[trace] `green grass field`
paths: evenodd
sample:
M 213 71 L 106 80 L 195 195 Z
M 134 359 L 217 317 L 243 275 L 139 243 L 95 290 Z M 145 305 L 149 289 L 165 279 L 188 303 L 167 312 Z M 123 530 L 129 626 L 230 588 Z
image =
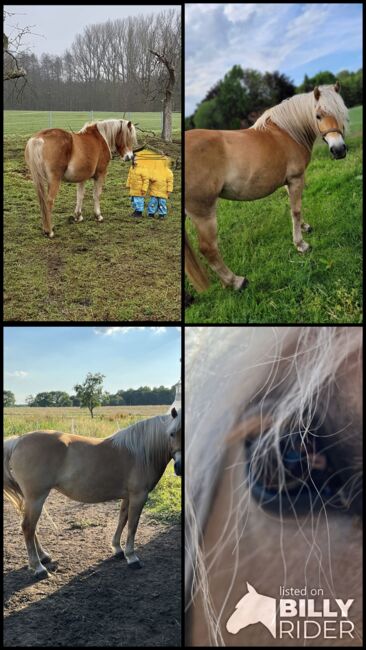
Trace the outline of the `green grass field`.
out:
M 95 417 L 91 418 L 87 409 L 81 409 L 76 407 L 58 408 L 52 408 L 8 407 L 4 409 L 4 436 L 19 435 L 37 429 L 53 429 L 87 436 L 103 438 L 142 419 L 167 412 L 169 405 L 166 406 L 134 406 L 102 407 L 95 409 Z M 163 476 L 155 489 L 150 495 L 144 510 L 153 518 L 161 521 L 174 522 L 179 520 L 181 511 L 181 481 L 175 476 L 172 462 L 170 461 Z
M 196 301 L 186 310 L 186 323 L 362 323 L 362 106 L 350 110 L 351 128 L 346 140 L 349 150 L 346 159 L 337 161 L 331 160 L 327 146 L 322 143 L 316 145 L 306 176 L 306 185 L 303 195 L 303 219 L 312 225 L 314 231 L 303 238 L 312 245 L 312 252 L 302 257 L 292 245 L 292 228 L 288 196 L 284 188 L 277 190 L 274 194 L 259 201 L 247 202 L 219 201 L 218 215 L 220 251 L 229 267 L 236 273 L 248 277 L 250 285 L 242 292 L 237 293 L 229 289 L 223 289 L 216 275 L 209 271 L 211 285 L 208 291 L 199 295 L 193 292 Z M 195 232 L 188 219 L 187 228 L 192 241 L 196 243 Z M 191 285 L 187 282 L 186 289 L 192 293 Z
M 77 130 L 81 128 L 87 121 L 102 119 L 130 119 L 142 128 L 154 131 L 157 135 L 161 130 L 161 114 L 156 112 L 140 112 L 124 113 L 102 112 L 71 112 L 52 111 L 51 113 L 47 111 L 26 111 L 4 110 L 4 135 L 32 134 L 39 130 L 52 127 Z M 181 113 L 173 113 L 173 129 L 176 134 L 180 134 L 181 126 Z
M 114 159 L 110 162 L 100 204 L 104 222 L 98 224 L 93 216 L 92 181 L 87 181 L 83 211 L 84 221 L 78 224 L 71 222 L 76 200 L 76 184 L 62 183 L 53 209 L 54 240 L 43 237 L 38 199 L 24 160 L 24 150 L 28 135 L 38 129 L 28 130 L 27 121 L 18 119 L 18 134 L 4 135 L 4 265 L 5 280 L 4 315 L 6 320 L 23 321 L 143 321 L 180 320 L 181 270 L 181 169 L 174 169 L 175 186 L 168 203 L 168 217 L 163 221 L 146 218 L 137 223 L 131 217 L 131 210 L 126 181 L 130 164 Z M 165 144 L 157 137 L 139 134 L 139 142 L 145 142 L 165 151 L 175 161 L 181 157 L 180 143 Z M 152 125 L 147 120 L 140 119 L 140 126 L 147 129 Z M 68 121 L 64 113 L 64 121 L 57 125 L 68 129 Z M 5 115 L 5 131 L 9 134 L 9 127 Z M 177 130 L 175 138 L 181 138 Z

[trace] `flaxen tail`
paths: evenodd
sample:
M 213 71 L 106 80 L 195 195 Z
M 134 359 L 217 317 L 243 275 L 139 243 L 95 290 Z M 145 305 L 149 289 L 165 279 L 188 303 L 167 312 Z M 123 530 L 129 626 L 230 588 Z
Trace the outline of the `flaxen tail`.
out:
M 19 439 L 18 436 L 4 440 L 4 495 L 13 505 L 19 514 L 20 516 L 24 510 L 24 497 L 20 487 L 11 473 L 11 457 L 14 449 Z
M 185 271 L 190 280 L 197 291 L 201 292 L 205 290 L 209 287 L 209 281 L 204 269 L 193 250 L 191 245 L 189 241 L 187 233 L 185 231 Z
M 48 180 L 44 164 L 43 153 L 44 140 L 40 137 L 33 137 L 28 140 L 25 150 L 25 158 L 38 195 L 41 211 L 43 224 L 47 213 L 47 184 Z

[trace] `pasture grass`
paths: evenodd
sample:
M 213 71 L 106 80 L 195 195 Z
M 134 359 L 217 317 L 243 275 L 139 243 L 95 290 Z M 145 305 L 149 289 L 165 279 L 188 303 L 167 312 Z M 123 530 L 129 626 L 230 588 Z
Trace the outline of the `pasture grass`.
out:
M 52 111 L 50 116 L 49 111 L 38 111 L 4 110 L 4 135 L 30 135 L 41 129 L 50 128 L 60 128 L 78 130 L 87 122 L 92 120 L 111 119 L 130 119 L 139 126 L 144 129 L 154 131 L 155 135 L 161 133 L 161 113 L 157 112 L 133 112 L 129 113 L 103 112 L 93 112 L 57 111 Z M 173 113 L 173 130 L 176 135 L 180 133 L 181 125 L 181 113 Z
M 211 285 L 208 291 L 201 294 L 193 293 L 195 301 L 186 311 L 185 323 L 362 323 L 362 136 L 360 132 L 362 115 L 361 106 L 351 110 L 351 133 L 346 139 L 349 149 L 347 157 L 336 162 L 330 158 L 328 148 L 323 144 L 316 145 L 306 176 L 306 185 L 303 195 L 303 218 L 314 227 L 312 233 L 304 234 L 304 238 L 312 247 L 312 251 L 302 257 L 292 244 L 292 227 L 288 197 L 285 189 L 281 188 L 272 195 L 259 201 L 243 202 L 220 200 L 218 208 L 219 246 L 225 262 L 235 273 L 248 277 L 250 285 L 242 292 L 237 293 L 230 289 L 223 289 L 216 275 L 209 271 Z M 191 240 L 196 243 L 195 232 L 189 220 L 186 225 Z M 192 294 L 191 285 L 187 282 L 185 287 Z
M 93 420 L 87 410 L 76 407 L 57 408 L 47 407 L 5 407 L 4 412 L 4 436 L 20 435 L 33 430 L 59 430 L 80 435 L 103 438 L 142 419 L 165 413 L 170 406 L 133 406 L 101 407 L 96 410 Z M 174 473 L 173 462 L 170 462 L 157 486 L 150 494 L 144 510 L 154 520 L 170 523 L 176 523 L 180 520 L 181 506 L 181 481 Z M 91 520 L 79 520 L 74 527 L 83 528 L 95 525 Z M 116 504 L 116 508 L 120 506 Z
M 179 321 L 181 317 L 181 172 L 179 168 L 174 170 L 174 190 L 168 203 L 168 217 L 164 220 L 142 218 L 138 223 L 130 217 L 132 212 L 126 182 L 130 163 L 123 163 L 119 160 L 111 160 L 101 198 L 101 210 L 105 222 L 97 223 L 93 215 L 92 181 L 87 181 L 83 210 L 84 222 L 76 224 L 72 220 L 76 199 L 76 184 L 62 183 L 53 210 L 55 238 L 51 240 L 42 235 L 40 211 L 35 189 L 23 159 L 27 136 L 5 136 L 4 152 L 4 320 L 21 321 Z M 175 160 L 180 157 L 180 145 L 175 143 L 169 145 L 152 136 L 147 138 L 149 143 L 165 151 Z

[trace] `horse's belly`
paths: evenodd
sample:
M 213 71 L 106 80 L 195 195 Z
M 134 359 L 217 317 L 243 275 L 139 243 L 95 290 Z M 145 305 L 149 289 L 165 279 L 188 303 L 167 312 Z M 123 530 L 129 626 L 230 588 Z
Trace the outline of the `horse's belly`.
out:
M 81 182 L 93 177 L 96 170 L 87 162 L 83 164 L 77 164 L 72 160 L 71 160 L 63 176 L 63 180 L 70 182 Z
M 240 179 L 234 182 L 226 182 L 220 195 L 221 198 L 240 201 L 248 201 L 263 198 L 271 194 L 283 184 L 282 182 L 267 182 L 263 179 L 253 177 L 253 179 L 244 182 Z

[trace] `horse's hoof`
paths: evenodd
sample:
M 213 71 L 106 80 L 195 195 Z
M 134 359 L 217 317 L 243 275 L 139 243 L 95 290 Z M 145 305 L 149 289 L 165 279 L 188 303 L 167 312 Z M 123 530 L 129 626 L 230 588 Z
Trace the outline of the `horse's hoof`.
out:
M 142 565 L 140 561 L 138 560 L 128 564 L 128 568 L 136 570 L 137 569 L 141 569 L 142 567 Z
M 48 555 L 46 555 L 40 559 L 43 564 L 47 564 L 52 562 L 52 558 Z
M 311 251 L 311 246 L 308 244 L 304 242 L 303 243 L 297 246 L 296 247 L 299 253 L 303 254 L 307 253 Z
M 53 238 L 54 236 L 54 231 L 52 231 L 49 233 L 45 231 L 43 232 L 44 236 L 45 236 L 49 238 Z
M 100 214 L 99 217 L 97 214 L 96 217 L 95 217 L 98 223 L 99 222 L 103 222 L 104 219 L 103 218 Z
M 78 223 L 83 221 L 83 216 L 81 215 L 78 217 L 74 217 L 74 222 Z
M 301 225 L 301 230 L 304 232 L 311 233 L 313 229 L 311 225 L 305 223 Z
M 249 283 L 249 280 L 246 278 L 244 278 L 241 285 L 238 289 L 239 291 L 243 291 Z
M 249 282 L 247 278 L 243 277 L 237 276 L 234 281 L 234 282 L 233 286 L 236 291 L 243 291 Z
M 119 551 L 114 553 L 114 558 L 119 560 L 123 560 L 125 559 L 125 555 L 123 551 L 124 550 Z
M 35 572 L 34 577 L 36 580 L 40 580 L 45 579 L 49 577 L 49 574 L 46 568 L 43 568 L 43 569 L 37 572 Z

